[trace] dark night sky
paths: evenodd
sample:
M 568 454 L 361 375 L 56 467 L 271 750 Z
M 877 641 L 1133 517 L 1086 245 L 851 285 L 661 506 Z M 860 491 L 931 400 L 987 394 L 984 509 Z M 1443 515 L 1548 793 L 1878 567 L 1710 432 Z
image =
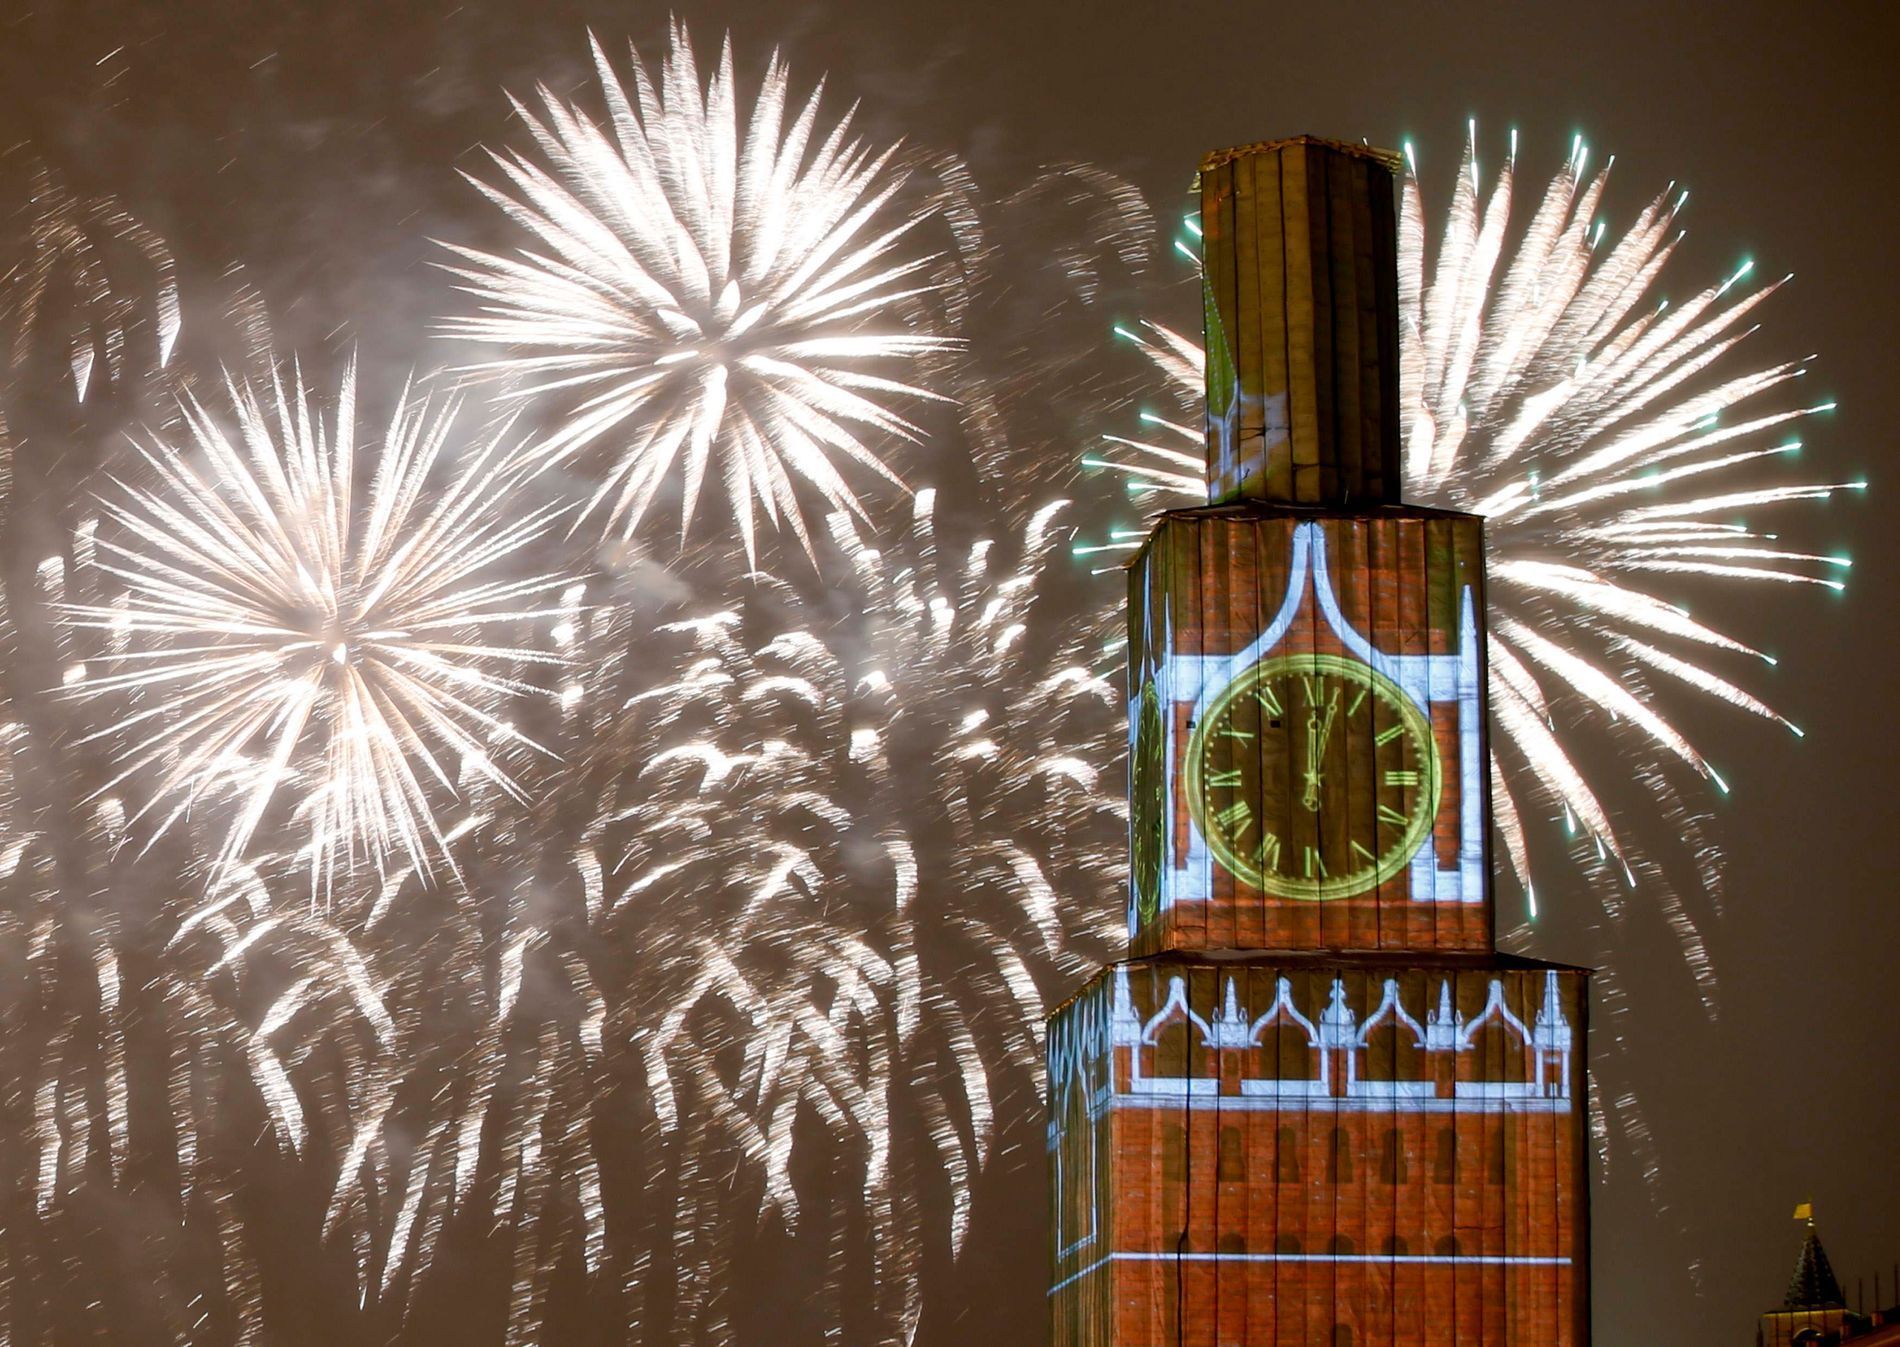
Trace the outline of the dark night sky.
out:
M 1575 131 L 1617 157 L 1621 219 L 1671 177 L 1693 189 L 1683 273 L 1706 278 L 1751 255 L 1766 275 L 1797 274 L 1767 312 L 1758 359 L 1820 355 L 1809 383 L 1842 407 L 1804 430 L 1816 476 L 1873 478 L 1872 494 L 1801 518 L 1806 541 L 1856 557 L 1845 598 L 1768 595 L 1747 619 L 1784 662 L 1758 685 L 1808 731 L 1800 745 L 1734 717 L 1692 710 L 1685 721 L 1737 785 L 1714 823 L 1730 863 L 1728 916 L 1708 933 L 1722 990 L 1718 1023 L 1703 1024 L 1666 939 L 1624 941 L 1620 973 L 1647 992 L 1622 1030 L 1664 1162 L 1662 1219 L 1631 1168 L 1612 1173 L 1596 1206 L 1596 1320 L 1604 1343 L 1738 1344 L 1781 1290 L 1798 1238 L 1788 1210 L 1812 1197 L 1844 1280 L 1900 1258 L 1900 1062 L 1893 972 L 1900 922 L 1889 861 L 1900 737 L 1891 671 L 1900 533 L 1882 526 L 1893 484 L 1886 414 L 1893 356 L 1896 91 L 1894 10 L 1876 5 L 1323 5 L 873 3 L 752 4 L 691 0 L 680 8 L 703 46 L 730 27 L 749 71 L 776 42 L 805 79 L 828 69 L 834 91 L 861 99 L 869 130 L 957 150 L 998 181 L 1049 160 L 1086 159 L 1127 175 L 1168 208 L 1207 148 L 1293 132 L 1420 143 L 1429 185 L 1444 183 L 1472 115 L 1494 160 L 1514 124 L 1532 168 L 1553 169 Z M 29 141 L 86 188 L 116 192 L 173 244 L 190 276 L 243 260 L 292 341 L 361 340 L 366 356 L 410 360 L 443 295 L 427 238 L 493 224 L 451 168 L 481 166 L 474 147 L 511 137 L 502 89 L 573 88 L 584 76 L 585 28 L 658 50 L 665 9 L 567 0 L 413 0 L 413 4 L 58 0 L 0 6 L 0 138 Z M 976 1274 L 997 1274 L 1011 1341 L 1037 1340 L 1041 1308 L 1028 1283 L 1044 1254 L 1031 1223 L 992 1210 L 979 1216 Z M 1552 958 L 1589 958 L 1553 921 L 1535 949 Z M 1590 894 L 1553 876 L 1551 902 L 1584 906 Z M 1682 1265 L 1692 1253 L 1703 1266 L 1700 1299 Z

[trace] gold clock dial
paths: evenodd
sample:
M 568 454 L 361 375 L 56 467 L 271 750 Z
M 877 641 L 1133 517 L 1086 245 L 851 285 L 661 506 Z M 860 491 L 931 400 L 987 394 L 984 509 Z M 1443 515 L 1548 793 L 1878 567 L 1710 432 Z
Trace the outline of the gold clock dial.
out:
M 1442 790 L 1440 762 L 1429 720 L 1403 689 L 1365 663 L 1338 655 L 1314 653 L 1278 657 L 1255 664 L 1222 691 L 1195 726 L 1188 743 L 1185 782 L 1190 811 L 1217 860 L 1243 882 L 1279 897 L 1318 901 L 1346 898 L 1368 891 L 1398 873 L 1430 838 Z
M 1133 748 L 1131 791 L 1131 841 L 1132 875 L 1138 924 L 1146 925 L 1157 913 L 1160 877 L 1166 845 L 1166 729 L 1155 684 L 1151 681 L 1143 684 L 1136 713 L 1136 730 Z

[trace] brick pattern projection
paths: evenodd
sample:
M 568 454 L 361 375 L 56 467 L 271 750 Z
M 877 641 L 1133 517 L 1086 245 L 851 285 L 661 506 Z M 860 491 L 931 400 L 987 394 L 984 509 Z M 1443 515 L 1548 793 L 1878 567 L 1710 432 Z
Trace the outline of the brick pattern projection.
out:
M 1209 507 L 1167 512 L 1129 568 L 1130 959 L 1105 969 L 1051 1016 L 1047 1044 L 1054 1342 L 1060 1347 L 1537 1347 L 1588 1343 L 1585 972 L 1497 954 L 1490 890 L 1481 524 L 1475 517 L 1408 507 L 1397 500 L 1396 268 L 1389 155 L 1303 138 L 1215 154 L 1201 169 L 1207 282 Z

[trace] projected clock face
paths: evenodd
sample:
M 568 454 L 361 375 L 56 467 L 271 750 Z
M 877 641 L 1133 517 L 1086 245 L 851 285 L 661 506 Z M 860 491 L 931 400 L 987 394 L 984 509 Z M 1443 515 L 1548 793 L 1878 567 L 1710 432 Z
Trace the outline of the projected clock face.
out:
M 1365 663 L 1338 655 L 1313 653 L 1278 657 L 1255 664 L 1222 690 L 1192 730 L 1187 750 L 1185 786 L 1190 810 L 1215 859 L 1244 883 L 1279 897 L 1316 901 L 1346 898 L 1365 892 L 1397 874 L 1430 837 L 1441 794 L 1440 763 L 1429 720 L 1401 687 Z
M 1145 925 L 1157 912 L 1160 876 L 1166 843 L 1166 731 L 1156 687 L 1151 681 L 1143 685 L 1137 715 L 1131 788 L 1131 844 L 1137 921 Z

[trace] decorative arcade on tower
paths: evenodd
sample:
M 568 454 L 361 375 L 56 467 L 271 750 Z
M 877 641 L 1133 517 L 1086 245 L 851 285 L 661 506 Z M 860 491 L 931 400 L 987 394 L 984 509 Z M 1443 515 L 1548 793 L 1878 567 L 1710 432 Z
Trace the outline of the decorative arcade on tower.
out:
M 1130 957 L 1105 969 L 1051 1016 L 1046 1046 L 1053 1186 L 1051 1313 L 1057 1347 L 1438 1347 L 1588 1343 L 1585 972 L 1498 954 L 1491 895 L 1481 519 L 1400 501 L 1398 280 L 1392 155 L 1303 137 L 1219 152 L 1202 163 L 1209 505 L 1164 513 L 1129 569 Z

